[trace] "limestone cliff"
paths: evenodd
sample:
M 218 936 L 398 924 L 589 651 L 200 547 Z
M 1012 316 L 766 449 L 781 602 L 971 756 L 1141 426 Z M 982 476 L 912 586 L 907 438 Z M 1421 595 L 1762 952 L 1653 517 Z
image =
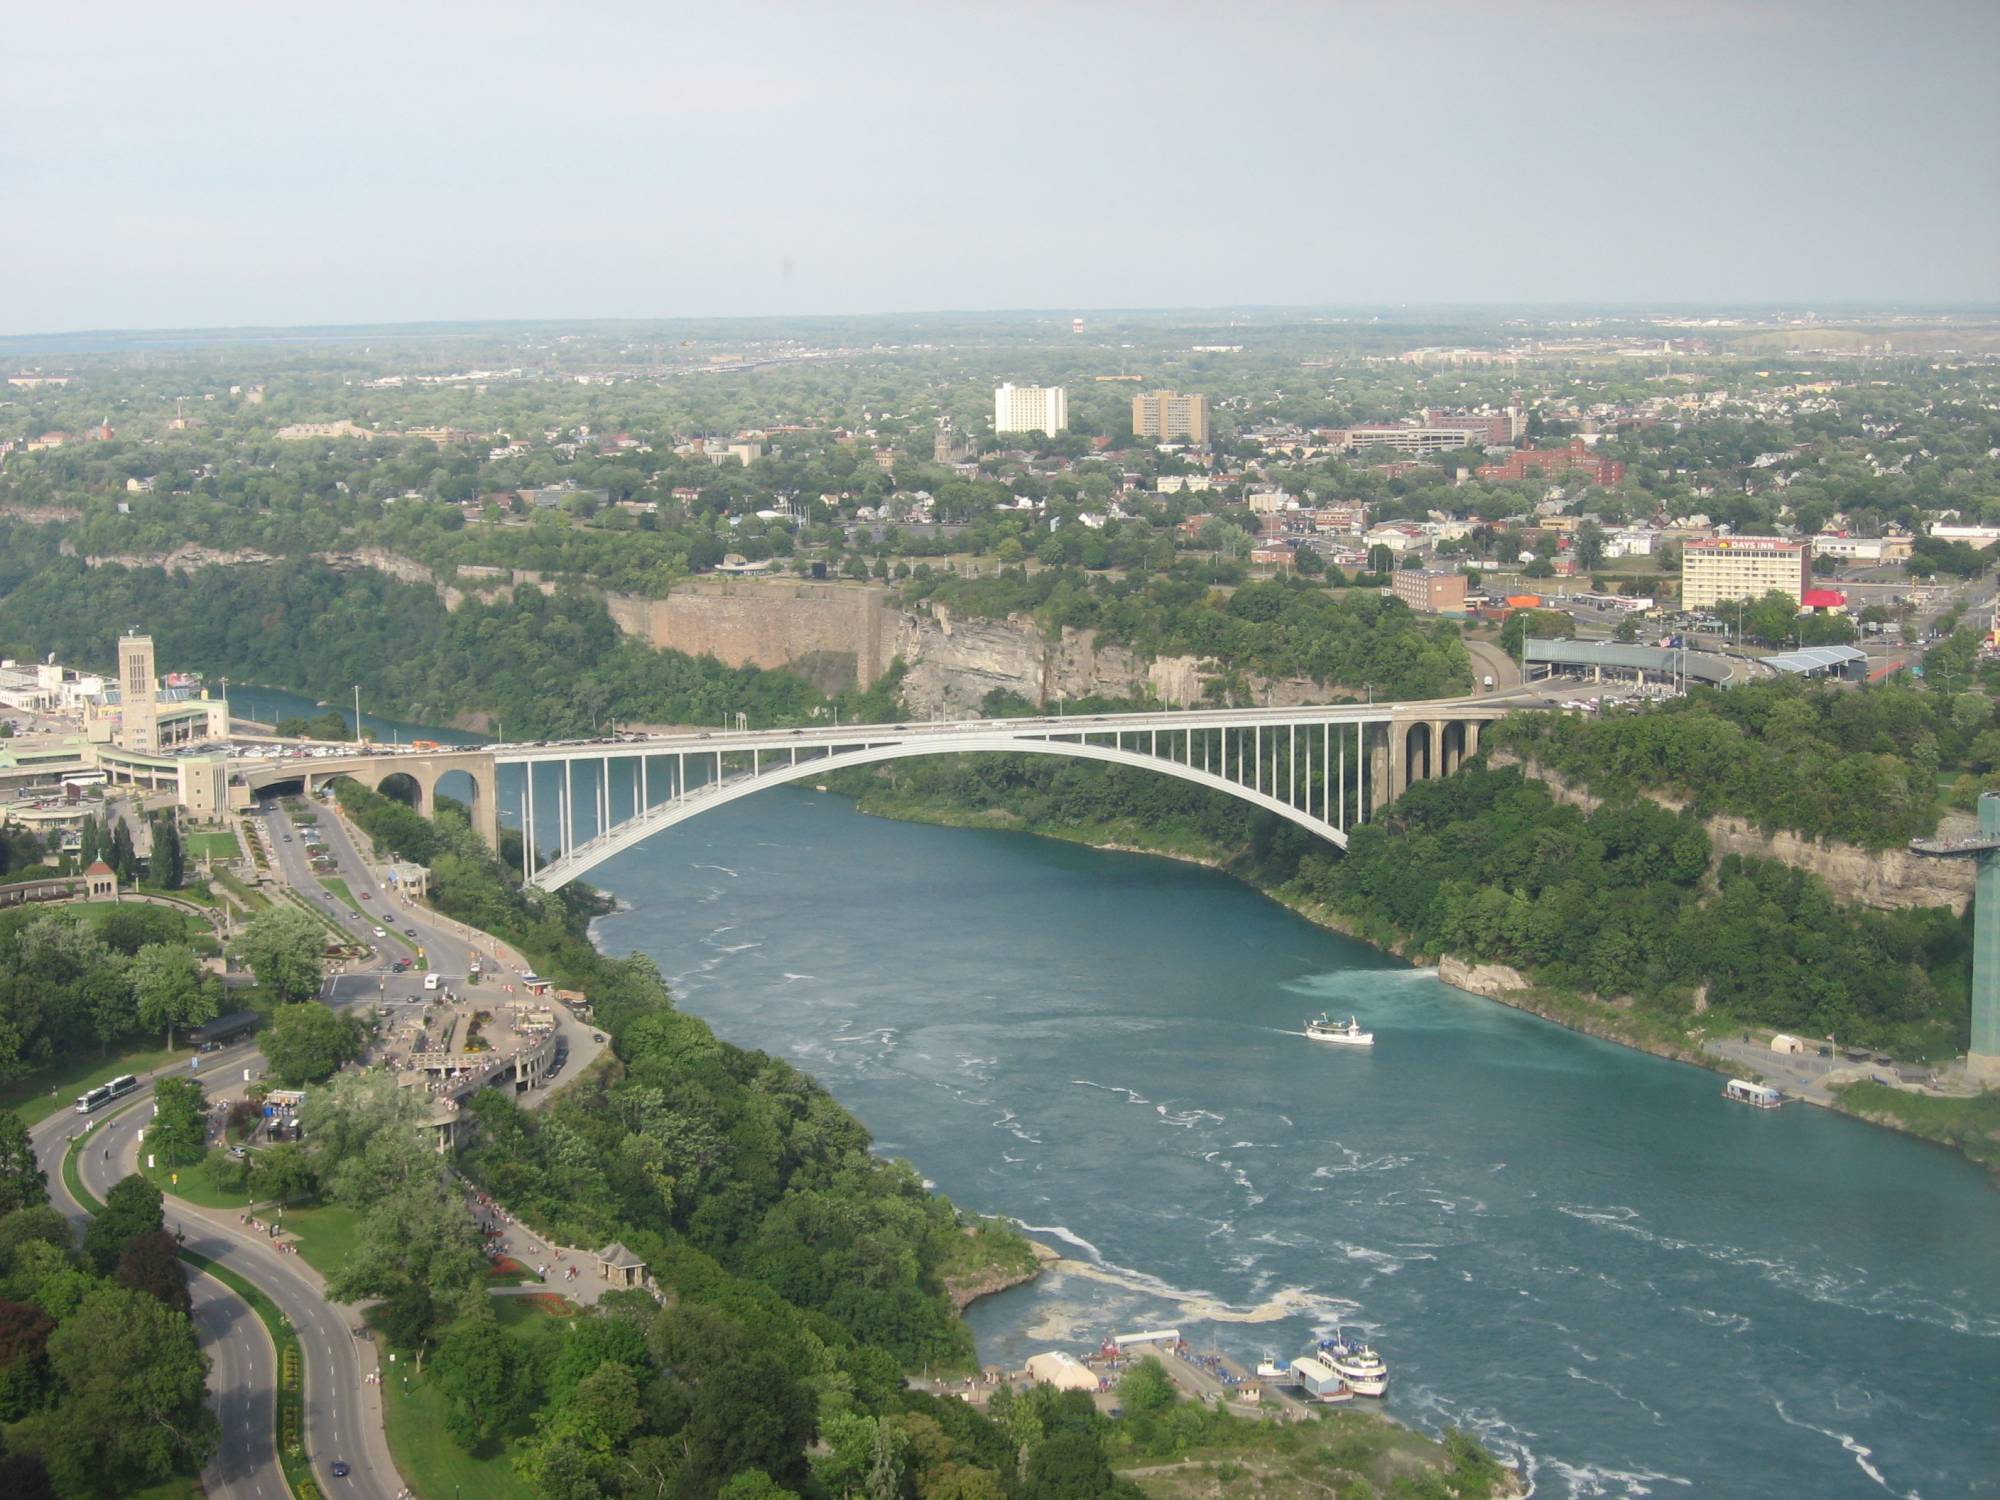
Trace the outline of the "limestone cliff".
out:
M 902 613 L 896 636 L 896 653 L 908 666 L 902 692 L 913 716 L 976 714 L 984 697 L 997 690 L 1015 694 L 1040 707 L 1093 696 L 1124 698 L 1149 694 L 1169 704 L 1184 705 L 1200 701 L 1200 668 L 1194 658 L 1180 657 L 1150 661 L 1123 647 L 1099 644 L 1093 631 L 1064 628 L 1052 638 L 1030 618 L 956 618 L 947 608 L 936 604 L 927 611 Z

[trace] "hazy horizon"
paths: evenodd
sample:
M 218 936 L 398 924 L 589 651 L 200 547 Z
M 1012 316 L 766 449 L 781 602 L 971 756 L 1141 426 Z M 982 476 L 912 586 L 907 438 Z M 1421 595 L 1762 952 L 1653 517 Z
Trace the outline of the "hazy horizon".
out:
M 1414 11 L 1377 0 L 1244 6 L 1018 4 L 1001 14 L 886 4 L 855 11 L 776 3 L 682 10 L 600 3 L 566 15 L 504 3 L 468 11 L 362 2 L 308 27 L 293 13 L 198 1 L 169 10 L 112 4 L 85 30 L 55 11 L 24 13 L 10 24 L 12 118 L 34 124 L 0 144 L 0 175 L 20 229 L 0 246 L 0 335 L 435 324 L 1346 308 L 1378 311 L 1482 308 L 1977 308 L 2000 299 L 2000 96 L 1988 76 L 2000 50 L 2000 8 L 1964 0 L 1750 0 L 1604 6 L 1581 0 L 1448 0 Z

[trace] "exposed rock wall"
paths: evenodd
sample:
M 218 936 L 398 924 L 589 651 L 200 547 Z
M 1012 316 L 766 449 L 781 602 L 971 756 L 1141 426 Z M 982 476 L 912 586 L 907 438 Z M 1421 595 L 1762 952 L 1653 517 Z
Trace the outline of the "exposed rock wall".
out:
M 888 670 L 897 640 L 898 620 L 883 586 L 776 579 L 701 578 L 682 584 L 663 600 L 613 594 L 606 599 L 613 618 L 623 630 L 656 648 L 713 656 L 728 665 L 773 668 L 806 666 L 821 674 L 838 664 L 851 684 L 866 688 Z
M 1092 696 L 1127 697 L 1149 694 L 1171 705 L 1197 703 L 1203 690 L 1199 662 L 1191 657 L 1148 659 L 1121 646 L 1099 644 L 1093 631 L 1064 628 L 1052 639 L 1034 622 L 1020 615 L 1003 620 L 954 617 L 947 608 L 934 604 L 927 612 L 906 612 L 900 617 L 895 652 L 909 667 L 902 691 L 912 713 L 924 718 L 936 713 L 958 716 L 976 713 L 987 694 L 997 690 L 1014 693 L 1041 707 Z
M 1962 912 L 1974 893 L 1975 872 L 1971 860 L 1930 860 L 1901 849 L 1877 851 L 1835 840 L 1817 840 L 1789 830 L 1766 831 L 1740 816 L 1717 814 L 1704 819 L 1715 865 L 1730 854 L 1776 860 L 1820 877 L 1839 900 L 1882 909 L 1945 907 Z M 1604 800 L 1559 774 L 1508 751 L 1495 751 L 1490 758 L 1491 765 L 1521 765 L 1525 773 L 1542 782 L 1557 800 L 1591 811 Z M 1688 804 L 1662 793 L 1646 793 L 1651 800 L 1677 813 Z

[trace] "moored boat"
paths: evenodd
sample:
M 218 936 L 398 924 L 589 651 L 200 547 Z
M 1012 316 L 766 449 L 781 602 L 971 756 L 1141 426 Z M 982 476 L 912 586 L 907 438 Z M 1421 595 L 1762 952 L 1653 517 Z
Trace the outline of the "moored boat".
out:
M 1731 1079 L 1726 1083 L 1722 1093 L 1723 1097 L 1762 1109 L 1776 1109 L 1783 1103 L 1784 1097 L 1780 1090 L 1770 1086 L 1740 1079 Z
M 1337 1333 L 1334 1339 L 1320 1341 L 1316 1356 L 1337 1374 L 1346 1388 L 1357 1395 L 1379 1397 L 1385 1394 L 1389 1380 L 1388 1368 L 1377 1352 L 1367 1344 L 1349 1341 Z

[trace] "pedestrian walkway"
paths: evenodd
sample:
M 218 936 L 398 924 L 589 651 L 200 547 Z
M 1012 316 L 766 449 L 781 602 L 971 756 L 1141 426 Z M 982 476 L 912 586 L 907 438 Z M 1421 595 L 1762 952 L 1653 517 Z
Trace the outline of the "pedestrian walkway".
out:
M 491 1197 L 468 1184 L 465 1201 L 481 1233 L 490 1260 L 511 1259 L 537 1281 L 526 1285 L 494 1287 L 494 1295 L 520 1295 L 555 1291 L 582 1306 L 594 1305 L 611 1286 L 600 1275 L 595 1252 L 554 1244 L 530 1228 L 519 1223 Z

